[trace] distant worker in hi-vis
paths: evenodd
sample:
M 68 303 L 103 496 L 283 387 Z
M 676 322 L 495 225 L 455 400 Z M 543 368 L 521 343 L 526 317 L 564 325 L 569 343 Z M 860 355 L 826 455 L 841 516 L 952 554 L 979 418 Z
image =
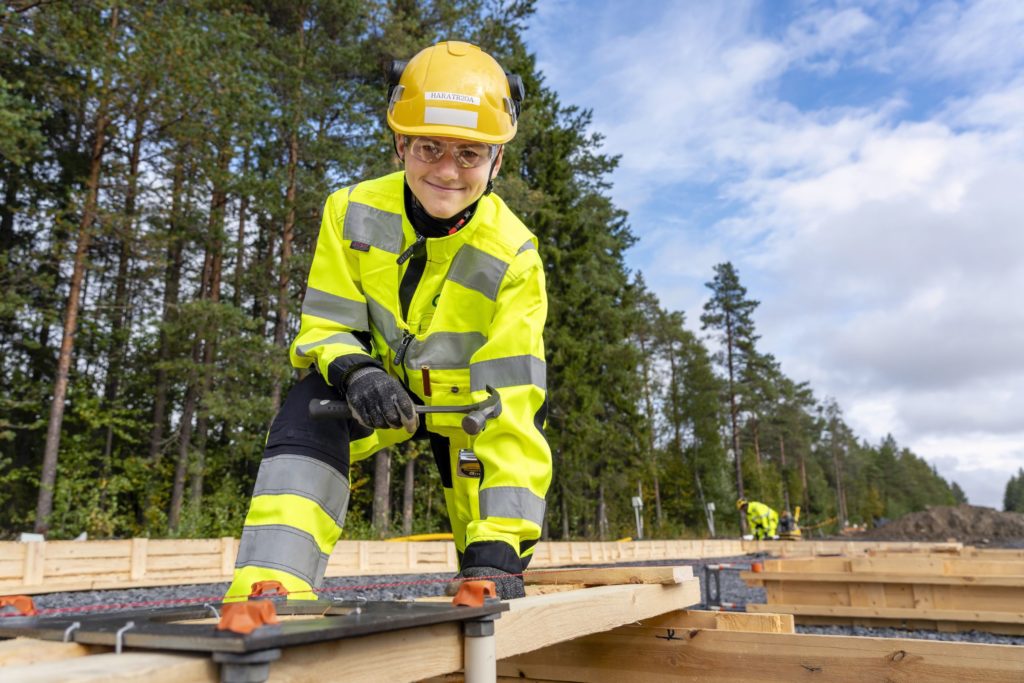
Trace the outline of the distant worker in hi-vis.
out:
M 522 82 L 474 44 L 444 41 L 392 66 L 387 118 L 404 171 L 341 188 L 327 199 L 302 307 L 300 331 L 289 349 L 292 366 L 312 371 L 289 392 L 271 426 L 242 535 L 233 581 L 225 599 L 245 599 L 256 581 L 278 580 L 294 599 L 315 599 L 331 553 L 341 533 L 349 501 L 349 464 L 411 438 L 428 438 L 440 474 L 462 578 L 493 577 L 502 599 L 524 596 L 522 576 L 540 536 L 552 468 L 551 453 L 543 432 L 546 415 L 546 365 L 542 338 L 547 312 L 545 278 L 536 238 L 492 190 L 506 144 L 515 136 L 524 90 Z M 345 416 L 325 419 L 316 410 L 342 406 Z
M 779 521 L 779 515 L 775 510 L 764 504 L 756 501 L 751 501 L 741 498 L 736 503 L 737 510 L 745 513 L 751 533 L 756 540 L 771 539 L 777 539 L 777 529 Z

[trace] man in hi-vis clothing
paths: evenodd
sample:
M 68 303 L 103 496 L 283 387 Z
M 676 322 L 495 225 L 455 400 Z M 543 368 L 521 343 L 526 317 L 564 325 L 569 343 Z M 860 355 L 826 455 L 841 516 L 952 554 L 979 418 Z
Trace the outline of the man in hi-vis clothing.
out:
M 779 517 L 778 512 L 763 503 L 755 501 L 750 501 L 742 498 L 737 501 L 737 509 L 746 515 L 750 532 L 755 540 L 769 539 L 774 540 L 778 539 L 777 532 Z
M 270 430 L 245 525 L 228 600 L 248 595 L 254 581 L 279 580 L 294 599 L 313 598 L 343 524 L 349 500 L 349 463 L 415 436 L 428 437 L 440 474 L 463 577 L 494 577 L 502 599 L 524 595 L 521 577 L 540 535 L 551 472 L 551 455 L 542 430 L 546 413 L 546 369 L 542 336 L 547 310 L 544 273 L 535 237 L 490 188 L 503 160 L 503 145 L 514 137 L 523 93 L 522 80 L 506 73 L 492 57 L 469 43 L 447 42 L 425 49 L 406 64 L 394 64 L 387 116 L 405 170 L 338 190 L 327 199 L 302 308 L 300 332 L 289 349 L 292 365 L 312 371 L 290 391 Z M 422 425 L 412 406 L 467 405 L 487 398 L 486 385 L 498 390 L 502 411 L 475 437 L 462 432 L 460 413 L 427 413 Z M 354 420 L 312 420 L 307 413 L 310 399 L 338 399 L 346 399 Z

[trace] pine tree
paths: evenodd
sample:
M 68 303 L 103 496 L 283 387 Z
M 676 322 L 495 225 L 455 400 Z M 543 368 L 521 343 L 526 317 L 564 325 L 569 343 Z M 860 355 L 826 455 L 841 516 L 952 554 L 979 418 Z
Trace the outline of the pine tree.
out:
M 705 285 L 712 291 L 711 298 L 704 304 L 704 312 L 701 317 L 702 329 L 711 329 L 716 335 L 721 349 L 715 354 L 716 361 L 726 372 L 731 441 L 735 470 L 736 493 L 739 498 L 745 497 L 739 422 L 742 396 L 747 390 L 742 385 L 742 379 L 749 366 L 757 360 L 755 345 L 757 339 L 752 314 L 760 302 L 747 298 L 747 290 L 740 283 L 738 274 L 730 262 L 715 265 L 713 280 Z M 741 524 L 745 525 L 745 520 L 741 519 Z

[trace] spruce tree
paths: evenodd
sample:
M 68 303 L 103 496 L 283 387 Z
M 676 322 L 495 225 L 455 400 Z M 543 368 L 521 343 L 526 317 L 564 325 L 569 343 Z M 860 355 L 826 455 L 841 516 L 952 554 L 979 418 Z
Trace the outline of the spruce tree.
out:
M 735 471 L 736 494 L 741 498 L 745 496 L 739 423 L 742 395 L 748 391 L 741 381 L 748 368 L 757 359 L 755 345 L 758 338 L 752 316 L 760 302 L 748 298 L 746 288 L 740 284 L 738 273 L 730 262 L 725 262 L 714 266 L 715 277 L 705 285 L 711 290 L 711 297 L 704 305 L 704 312 L 701 317 L 702 329 L 712 331 L 719 345 L 715 358 L 726 374 L 726 401 L 729 407 L 729 424 Z M 745 520 L 741 519 L 741 524 L 745 525 Z

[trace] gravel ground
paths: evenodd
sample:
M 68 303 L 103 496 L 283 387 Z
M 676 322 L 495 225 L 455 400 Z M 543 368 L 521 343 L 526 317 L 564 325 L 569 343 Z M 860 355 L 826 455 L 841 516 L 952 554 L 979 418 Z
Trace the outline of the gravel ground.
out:
M 102 606 L 104 613 L 150 606 L 173 606 L 190 605 L 219 600 L 228 587 L 228 583 L 219 583 L 119 590 L 56 593 L 34 596 L 35 605 L 41 610 Z M 337 598 L 364 598 L 368 600 L 399 600 L 442 595 L 450 574 L 423 574 L 419 575 L 392 575 L 334 578 L 325 580 L 326 595 Z M 1024 637 L 995 635 L 981 632 L 943 633 L 932 631 L 912 631 L 890 628 L 874 628 L 831 626 L 797 626 L 798 633 L 907 638 L 999 644 L 1024 645 Z M 721 601 L 741 604 L 766 602 L 764 589 L 748 587 L 739 577 L 739 571 L 723 570 L 720 575 Z M 679 560 L 678 564 L 692 566 L 696 577 L 701 579 L 703 592 L 702 599 L 707 600 L 704 565 L 733 562 L 748 565 L 758 557 L 740 556 L 699 560 Z M 664 565 L 666 561 L 623 563 L 628 566 Z

